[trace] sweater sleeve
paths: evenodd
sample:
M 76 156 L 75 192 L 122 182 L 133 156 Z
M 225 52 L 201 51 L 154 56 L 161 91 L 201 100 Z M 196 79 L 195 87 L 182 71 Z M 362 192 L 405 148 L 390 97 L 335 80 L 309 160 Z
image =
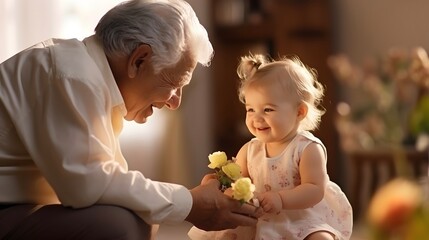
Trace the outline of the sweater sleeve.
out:
M 148 223 L 177 222 L 183 221 L 189 213 L 192 205 L 192 198 L 189 190 L 179 185 L 153 181 L 144 177 L 142 173 L 128 170 L 128 166 L 120 151 L 119 142 L 112 125 L 112 104 L 109 91 L 95 63 L 84 52 L 74 45 L 62 48 L 54 54 L 45 48 L 31 50 L 16 58 L 12 70 L 17 73 L 7 89 L 10 99 L 8 106 L 9 112 L 20 112 L 15 116 L 14 124 L 28 153 L 63 205 L 78 208 L 90 206 L 94 204 L 110 204 L 132 209 Z M 58 54 L 61 58 L 55 59 Z

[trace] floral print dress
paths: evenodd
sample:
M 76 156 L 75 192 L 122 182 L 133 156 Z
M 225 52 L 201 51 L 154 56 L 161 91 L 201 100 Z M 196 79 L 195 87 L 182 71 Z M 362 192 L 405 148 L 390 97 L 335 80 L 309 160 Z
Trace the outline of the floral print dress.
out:
M 324 198 L 317 204 L 311 208 L 295 210 L 284 210 L 275 214 L 265 214 L 259 220 L 256 229 L 248 227 L 239 227 L 235 229 L 213 232 L 205 232 L 195 228 L 191 229 L 189 235 L 193 240 L 196 239 L 248 240 L 252 239 L 261 240 L 302 240 L 310 234 L 317 231 L 326 231 L 335 235 L 337 239 L 346 240 L 350 238 L 352 231 L 352 209 L 350 204 L 345 195 L 336 183 L 328 181 L 325 192 Z M 326 158 L 326 149 L 321 141 L 308 131 L 302 131 L 293 139 L 280 155 L 270 158 L 266 157 L 265 144 L 255 138 L 250 141 L 247 159 L 248 170 L 251 178 L 256 187 L 256 192 L 263 192 L 271 190 L 291 189 L 301 184 L 299 170 L 300 156 L 303 151 L 310 143 L 314 142 L 320 144 L 325 151 Z

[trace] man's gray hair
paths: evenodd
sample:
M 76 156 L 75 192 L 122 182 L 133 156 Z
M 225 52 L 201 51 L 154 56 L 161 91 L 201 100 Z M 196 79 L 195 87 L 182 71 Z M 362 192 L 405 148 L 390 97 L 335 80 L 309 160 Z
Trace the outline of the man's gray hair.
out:
M 107 12 L 101 19 L 95 29 L 96 34 L 103 42 L 105 52 L 107 56 L 123 55 L 128 55 L 141 44 L 147 44 L 151 46 L 153 53 L 152 59 L 154 68 L 157 73 L 166 67 L 173 67 L 180 59 L 185 51 L 189 51 L 196 61 L 205 66 L 209 65 L 213 55 L 213 48 L 208 38 L 207 30 L 200 23 L 193 9 L 186 1 L 180 0 L 131 0 L 119 4 Z

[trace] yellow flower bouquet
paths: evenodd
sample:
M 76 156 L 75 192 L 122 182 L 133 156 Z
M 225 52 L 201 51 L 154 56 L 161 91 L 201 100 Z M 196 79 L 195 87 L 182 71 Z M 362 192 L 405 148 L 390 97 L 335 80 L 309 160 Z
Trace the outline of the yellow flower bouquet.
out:
M 244 202 L 250 202 L 254 195 L 253 193 L 255 189 L 255 187 L 252 183 L 250 178 L 244 177 L 237 179 L 233 184 L 232 182 L 233 198 L 235 199 Z
M 221 191 L 223 192 L 229 188 L 232 188 L 232 197 L 242 203 L 246 202 L 250 202 L 254 195 L 255 186 L 251 182 L 250 178 L 242 177 L 241 172 L 241 168 L 236 162 L 236 158 L 228 159 L 226 153 L 221 151 L 218 151 L 213 153 L 208 156 L 210 163 L 208 167 L 215 170 L 218 179 L 221 184 Z

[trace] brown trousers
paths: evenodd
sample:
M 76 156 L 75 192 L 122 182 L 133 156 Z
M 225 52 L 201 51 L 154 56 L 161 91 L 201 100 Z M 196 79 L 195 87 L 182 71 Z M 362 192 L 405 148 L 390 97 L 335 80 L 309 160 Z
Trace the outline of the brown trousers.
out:
M 44 206 L 23 204 L 0 209 L 0 239 L 9 239 L 24 240 L 28 239 L 41 240 L 48 240 L 52 239 L 67 240 L 77 239 L 82 240 L 116 239 L 121 240 L 149 240 L 151 237 L 151 227 L 135 214 L 131 211 L 121 207 L 106 205 L 95 205 L 90 207 L 79 209 L 66 208 L 60 205 L 48 205 Z

